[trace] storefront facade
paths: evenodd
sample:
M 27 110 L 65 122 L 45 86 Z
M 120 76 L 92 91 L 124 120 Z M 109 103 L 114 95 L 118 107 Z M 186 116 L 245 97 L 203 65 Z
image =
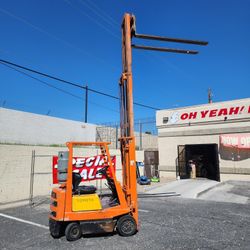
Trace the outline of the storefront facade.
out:
M 243 99 L 182 108 L 157 111 L 156 118 L 156 123 L 158 130 L 159 164 L 159 169 L 162 176 L 170 174 L 175 174 L 181 178 L 188 178 L 187 161 L 194 160 L 197 166 L 197 176 L 211 179 L 219 181 L 222 174 L 250 174 L 250 98 Z

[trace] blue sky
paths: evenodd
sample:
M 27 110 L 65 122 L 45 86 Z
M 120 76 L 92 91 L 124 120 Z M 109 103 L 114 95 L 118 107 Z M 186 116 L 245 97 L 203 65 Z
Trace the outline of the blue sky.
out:
M 121 41 L 120 26 L 122 17 L 125 12 L 136 14 L 138 33 L 150 34 L 181 38 L 204 40 L 209 42 L 208 47 L 170 43 L 151 42 L 137 40 L 133 42 L 140 44 L 178 48 L 197 49 L 201 52 L 197 55 L 187 55 L 133 50 L 134 101 L 159 108 L 172 108 L 207 103 L 207 89 L 212 88 L 214 102 L 250 97 L 250 0 L 229 0 L 211 1 L 193 0 L 188 1 L 182 0 L 169 1 L 165 0 L 147 0 L 143 1 L 121 0 L 52 0 L 34 1 L 28 0 L 8 0 L 0 2 L 0 28 L 1 32 L 0 47 L 0 58 L 84 85 L 88 84 L 90 88 L 118 96 L 118 82 L 121 72 Z M 42 84 L 0 64 L 0 106 L 20 110 L 75 120 L 84 120 L 84 100 L 66 94 Z M 119 102 L 93 93 L 89 93 L 89 122 L 94 123 L 114 122 L 119 120 Z M 33 75 L 46 82 L 82 98 L 85 96 L 83 91 L 52 80 Z M 155 116 L 156 111 L 135 106 L 135 119 Z

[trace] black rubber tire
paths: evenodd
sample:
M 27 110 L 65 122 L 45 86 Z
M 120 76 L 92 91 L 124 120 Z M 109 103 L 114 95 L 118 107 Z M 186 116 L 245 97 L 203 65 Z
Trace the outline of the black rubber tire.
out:
M 82 233 L 81 228 L 79 223 L 75 222 L 72 222 L 68 224 L 65 230 L 65 235 L 67 240 L 69 241 L 73 241 L 77 240 L 81 237 Z
M 130 215 L 126 215 L 119 218 L 116 225 L 116 229 L 120 236 L 126 237 L 134 235 L 137 231 L 137 225 L 135 219 Z
M 86 185 L 82 186 L 78 186 L 78 187 L 75 192 L 77 195 L 77 193 L 84 194 L 92 194 L 96 192 L 96 187 L 92 185 L 88 186 L 84 186 Z
M 49 219 L 49 227 L 50 233 L 53 238 L 60 238 L 63 234 L 63 224 L 61 222 L 53 220 L 54 219 Z

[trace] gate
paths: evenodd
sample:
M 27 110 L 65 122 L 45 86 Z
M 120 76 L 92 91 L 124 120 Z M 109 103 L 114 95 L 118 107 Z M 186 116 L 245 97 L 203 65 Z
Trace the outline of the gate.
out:
M 159 172 L 158 168 L 159 162 L 159 158 L 158 151 L 152 150 L 150 151 L 144 151 L 144 168 L 145 174 L 148 178 L 152 178 L 155 177 L 159 178 Z
M 185 145 L 178 145 L 177 149 L 178 151 L 178 155 L 176 159 L 176 174 L 177 178 L 179 177 L 181 179 L 187 178 L 186 160 L 186 154 Z

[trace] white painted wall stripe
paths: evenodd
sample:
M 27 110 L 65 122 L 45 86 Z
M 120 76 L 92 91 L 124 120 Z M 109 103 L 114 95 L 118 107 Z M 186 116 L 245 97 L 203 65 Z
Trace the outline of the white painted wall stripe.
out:
M 0 216 L 13 220 L 17 220 L 16 221 L 28 224 L 39 227 L 45 229 L 47 229 L 48 231 L 49 227 L 41 224 L 36 223 L 26 220 L 22 219 L 12 216 L 1 213 L 0 212 Z

